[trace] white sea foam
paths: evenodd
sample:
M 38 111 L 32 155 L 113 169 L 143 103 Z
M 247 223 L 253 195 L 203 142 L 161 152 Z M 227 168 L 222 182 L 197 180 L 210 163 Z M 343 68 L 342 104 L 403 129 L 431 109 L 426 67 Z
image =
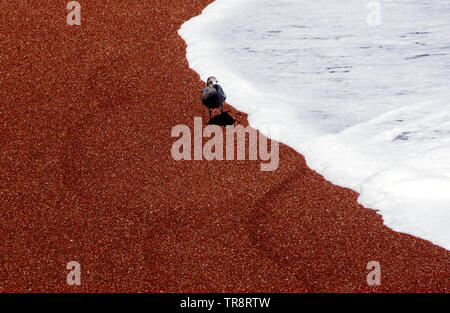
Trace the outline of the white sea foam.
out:
M 187 43 L 187 58 L 191 67 L 205 80 L 210 75 L 217 76 L 228 96 L 227 102 L 249 114 L 249 122 L 253 127 L 264 129 L 269 125 L 280 127 L 278 139 L 305 155 L 309 166 L 334 183 L 351 188 L 360 193 L 359 201 L 366 207 L 378 210 L 386 225 L 397 231 L 408 233 L 428 240 L 450 250 L 450 89 L 450 2 L 435 0 L 414 0 L 378 1 L 381 9 L 381 25 L 371 27 L 366 21 L 368 13 L 367 4 L 371 1 L 355 0 L 339 1 L 329 0 L 315 1 L 293 0 L 216 0 L 198 16 L 184 23 L 179 33 Z

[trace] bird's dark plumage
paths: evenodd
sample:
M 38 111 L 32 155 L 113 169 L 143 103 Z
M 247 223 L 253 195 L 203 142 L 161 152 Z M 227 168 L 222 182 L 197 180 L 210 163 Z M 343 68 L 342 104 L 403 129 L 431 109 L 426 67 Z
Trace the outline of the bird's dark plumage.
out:
M 205 86 L 203 90 L 201 99 L 203 104 L 210 110 L 210 117 L 211 115 L 211 109 L 216 108 L 220 108 L 223 112 L 223 104 L 226 100 L 226 96 L 221 86 L 217 84 L 217 81 L 215 77 L 209 77 L 207 81 L 207 85 Z

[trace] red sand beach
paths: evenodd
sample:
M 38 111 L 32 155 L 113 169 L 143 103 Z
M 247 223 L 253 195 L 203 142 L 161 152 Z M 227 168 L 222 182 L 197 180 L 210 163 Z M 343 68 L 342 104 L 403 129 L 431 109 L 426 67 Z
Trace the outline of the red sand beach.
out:
M 0 292 L 375 292 L 449 292 L 449 252 L 424 240 L 389 230 L 374 210 L 366 209 L 357 203 L 357 193 L 331 184 L 307 167 L 302 156 L 286 146 L 280 144 L 280 165 L 276 172 L 260 172 L 260 161 L 173 161 L 170 152 L 172 143 L 171 130 L 177 124 L 193 125 L 194 116 L 203 116 L 203 124 L 208 123 L 208 112 L 199 101 L 203 84 L 196 73 L 189 69 L 185 56 L 185 43 L 176 33 L 183 22 L 200 13 L 211 0 L 171 1 L 134 0 L 130 1 L 82 1 L 82 26 L 69 26 L 66 22 L 66 3 L 42 1 L 37 4 L 30 1 L 2 1 L 0 5 L 0 72 L 1 179 L 0 184 Z M 66 285 L 66 263 L 76 261 L 81 264 L 82 286 Z M 381 286 L 367 286 L 368 261 L 378 261 L 381 266 Z M 247 125 L 246 115 L 226 105 L 239 124 Z

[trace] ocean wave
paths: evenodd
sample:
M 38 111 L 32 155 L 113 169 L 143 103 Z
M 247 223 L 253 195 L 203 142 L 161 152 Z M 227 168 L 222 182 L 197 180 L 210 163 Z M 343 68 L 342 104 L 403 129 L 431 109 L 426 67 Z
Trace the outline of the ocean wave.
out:
M 450 22 L 448 18 L 450 4 L 432 0 L 420 0 L 380 1 L 380 25 L 372 26 L 367 23 L 368 1 L 350 0 L 344 3 L 329 0 L 317 2 L 286 0 L 252 0 L 244 2 L 236 0 L 216 0 L 198 16 L 184 23 L 178 32 L 186 42 L 189 65 L 205 80 L 209 75 L 216 75 L 227 92 L 228 102 L 238 109 L 247 113 L 251 126 L 264 130 L 278 128 L 277 134 L 266 134 L 292 147 L 304 155 L 309 166 L 334 183 L 351 188 L 360 193 L 359 202 L 369 208 L 376 209 L 382 215 L 385 224 L 395 230 L 421 237 L 450 250 L 450 135 L 449 72 Z

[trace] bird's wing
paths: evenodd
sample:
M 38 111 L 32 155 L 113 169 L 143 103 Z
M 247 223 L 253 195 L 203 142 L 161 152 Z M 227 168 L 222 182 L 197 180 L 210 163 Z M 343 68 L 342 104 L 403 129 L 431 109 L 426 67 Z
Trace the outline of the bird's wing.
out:
M 206 96 L 207 98 L 208 89 L 209 88 L 205 87 L 202 92 L 201 99 L 202 102 L 205 102 Z
M 219 94 L 219 96 L 223 97 L 224 102 L 226 99 L 226 95 L 223 90 L 221 86 L 220 85 L 216 85 L 216 89 L 218 94 Z

